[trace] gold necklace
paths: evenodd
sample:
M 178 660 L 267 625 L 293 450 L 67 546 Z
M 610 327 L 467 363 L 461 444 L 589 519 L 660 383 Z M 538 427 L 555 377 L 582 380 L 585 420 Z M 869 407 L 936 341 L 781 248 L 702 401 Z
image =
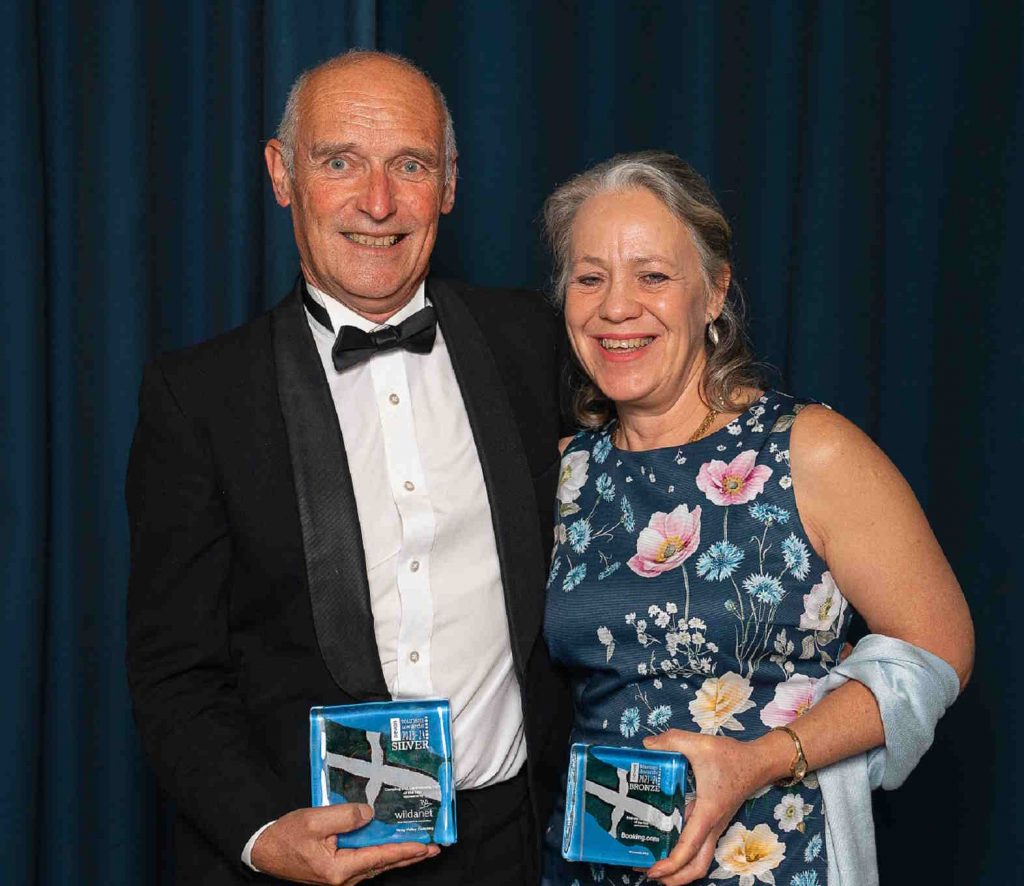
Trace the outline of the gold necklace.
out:
M 711 407 L 698 427 L 688 439 L 687 444 L 694 443 L 703 437 L 708 431 L 711 425 L 720 414 L 717 409 Z M 613 429 L 611 437 L 613 444 L 618 446 L 617 439 L 621 437 L 621 425 L 617 423 L 615 428 Z
M 702 422 L 690 437 L 687 442 L 694 443 L 703 437 L 708 431 L 711 425 L 720 413 L 713 407 L 711 407 Z

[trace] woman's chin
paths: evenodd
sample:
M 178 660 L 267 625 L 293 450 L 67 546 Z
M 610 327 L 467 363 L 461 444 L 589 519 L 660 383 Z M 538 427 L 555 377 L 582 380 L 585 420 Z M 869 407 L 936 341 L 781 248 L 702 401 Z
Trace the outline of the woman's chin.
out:
M 618 409 L 624 406 L 643 408 L 645 402 L 649 400 L 652 393 L 652 386 L 648 385 L 611 384 L 605 385 L 600 385 L 601 389 L 605 396 L 615 404 Z

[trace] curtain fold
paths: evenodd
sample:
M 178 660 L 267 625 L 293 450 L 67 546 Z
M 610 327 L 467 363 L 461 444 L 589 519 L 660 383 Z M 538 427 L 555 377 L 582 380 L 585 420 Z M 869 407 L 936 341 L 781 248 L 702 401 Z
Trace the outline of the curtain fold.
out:
M 544 196 L 573 173 L 616 152 L 659 147 L 679 152 L 709 177 L 734 224 L 738 279 L 749 294 L 754 347 L 780 371 L 782 387 L 827 401 L 873 435 L 912 483 L 964 587 L 978 627 L 979 653 L 974 682 L 940 727 L 936 746 L 901 792 L 877 799 L 880 865 L 885 881 L 909 875 L 936 883 L 1004 883 L 1014 879 L 1005 850 L 1020 788 L 1015 734 L 1021 729 L 1012 627 L 1024 614 L 1014 554 L 1022 543 L 1015 476 L 1024 368 L 1019 280 L 1024 230 L 1024 18 L 1021 3 L 831 2 L 416 2 L 399 0 L 140 3 L 111 0 L 27 0 L 10 6 L 0 37 L 3 208 L 0 319 L 2 609 L 0 644 L 6 728 L 0 731 L 6 783 L 0 797 L 0 870 L 10 883 L 173 883 L 166 806 L 142 758 L 133 726 L 123 667 L 127 537 L 122 488 L 143 363 L 161 351 L 194 343 L 243 322 L 281 297 L 298 269 L 288 213 L 275 205 L 261 156 L 298 71 L 353 46 L 375 47 L 405 54 L 426 68 L 448 95 L 461 149 L 456 211 L 442 222 L 433 269 L 478 283 L 545 287 L 549 268 L 535 226 Z M 937 846 L 926 858 L 908 846 Z

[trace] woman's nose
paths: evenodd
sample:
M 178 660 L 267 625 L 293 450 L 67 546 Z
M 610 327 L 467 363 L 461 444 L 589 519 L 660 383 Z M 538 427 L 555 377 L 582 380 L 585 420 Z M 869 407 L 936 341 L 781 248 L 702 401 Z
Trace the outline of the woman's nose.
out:
M 614 322 L 622 322 L 639 316 L 642 310 L 642 306 L 628 280 L 613 279 L 607 288 L 600 307 L 600 316 L 604 319 Z

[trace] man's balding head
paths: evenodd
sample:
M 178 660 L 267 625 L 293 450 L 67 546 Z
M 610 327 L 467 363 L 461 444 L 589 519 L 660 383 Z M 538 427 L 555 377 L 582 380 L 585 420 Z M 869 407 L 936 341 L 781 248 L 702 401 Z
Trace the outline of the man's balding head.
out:
M 293 88 L 278 137 L 267 142 L 265 156 L 278 204 L 290 207 L 304 280 L 367 317 L 381 323 L 408 303 L 428 272 L 440 215 L 452 210 L 456 186 L 454 137 L 444 100 L 436 86 L 409 61 L 375 52 L 352 52 L 331 60 L 301 76 Z
M 302 92 L 310 80 L 323 73 L 341 70 L 347 67 L 391 67 L 400 69 L 412 76 L 420 78 L 432 92 L 444 138 L 444 168 L 446 185 L 451 176 L 456 174 L 455 159 L 457 155 L 457 147 L 453 121 L 444 95 L 439 86 L 421 69 L 407 59 L 399 55 L 375 50 L 353 49 L 329 59 L 299 75 L 291 86 L 276 136 L 282 147 L 282 152 L 289 174 L 294 176 L 294 163 L 295 139 L 301 107 Z

